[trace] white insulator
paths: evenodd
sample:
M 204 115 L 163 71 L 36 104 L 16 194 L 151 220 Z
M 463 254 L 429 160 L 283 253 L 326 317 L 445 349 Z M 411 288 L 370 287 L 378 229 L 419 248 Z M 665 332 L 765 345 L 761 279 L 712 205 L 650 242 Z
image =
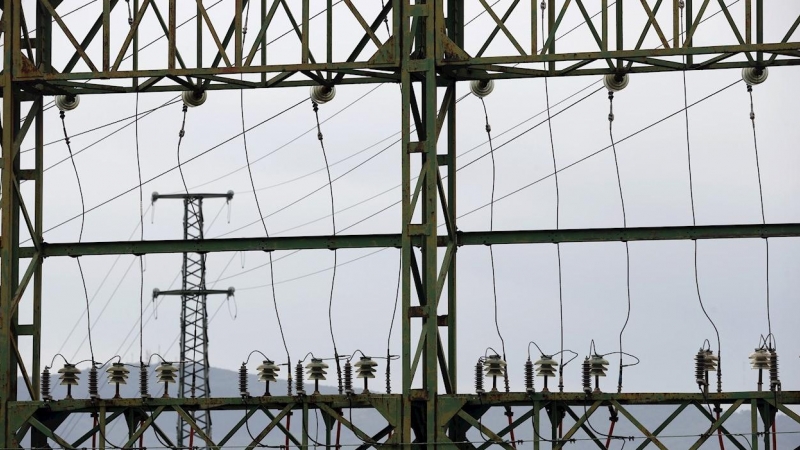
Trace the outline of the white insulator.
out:
M 765 67 L 760 69 L 751 67 L 747 67 L 742 69 L 742 79 L 749 85 L 755 85 L 763 83 L 768 77 L 768 69 Z
M 57 108 L 61 111 L 68 111 L 76 109 L 80 102 L 80 99 L 78 95 L 57 95 L 55 98 L 55 104 Z
M 470 90 L 472 94 L 480 98 L 483 98 L 491 94 L 494 88 L 494 80 L 472 80 L 470 83 Z
M 184 91 L 181 95 L 184 104 L 189 107 L 196 107 L 204 104 L 207 99 L 207 95 L 206 91 Z
M 543 355 L 540 359 L 535 362 L 537 376 L 544 377 L 552 377 L 556 376 L 557 368 L 559 364 L 549 355 Z
M 612 92 L 617 92 L 622 90 L 627 86 L 629 82 L 629 78 L 627 74 L 606 74 L 603 78 L 603 83 L 606 89 Z
M 336 94 L 336 90 L 335 86 L 323 86 L 319 85 L 311 87 L 310 92 L 310 97 L 312 101 L 318 104 L 323 104 L 333 100 Z
M 749 356 L 751 364 L 751 368 L 757 370 L 769 370 L 769 353 L 766 349 L 762 348 L 757 348 Z
M 606 377 L 606 373 L 608 369 L 609 362 L 599 355 L 596 354 L 591 356 L 589 360 L 590 366 L 590 375 L 600 377 Z

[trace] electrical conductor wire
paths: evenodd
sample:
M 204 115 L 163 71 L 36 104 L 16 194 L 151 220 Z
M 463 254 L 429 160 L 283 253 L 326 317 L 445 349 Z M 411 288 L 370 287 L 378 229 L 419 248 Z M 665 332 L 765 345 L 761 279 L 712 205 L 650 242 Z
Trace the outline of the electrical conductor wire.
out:
M 682 80 L 684 104 L 684 118 L 686 134 L 686 142 L 690 197 L 690 201 L 693 226 L 696 226 L 696 215 L 693 186 L 693 177 L 691 151 L 689 119 L 688 108 L 689 110 L 686 75 L 686 71 L 682 70 Z M 715 323 L 707 311 L 703 302 L 699 283 L 698 262 L 698 243 L 696 239 L 693 239 L 694 249 L 694 272 L 695 284 L 698 301 L 702 311 L 712 326 L 716 335 L 718 346 L 718 350 L 717 355 L 719 359 L 717 370 L 717 384 L 718 391 L 721 391 L 722 361 L 721 348 L 721 343 L 719 331 Z M 680 8 L 681 35 L 684 32 L 683 8 Z M 685 65 L 685 55 L 682 58 Z
M 489 232 L 493 231 L 494 213 L 494 204 L 496 184 L 496 165 L 494 155 L 494 147 L 491 132 L 491 127 L 488 116 L 488 111 L 484 99 L 480 98 L 481 103 L 484 111 L 485 121 L 485 130 L 487 134 L 490 149 L 492 174 L 490 209 L 490 219 Z M 491 265 L 492 282 L 492 286 L 494 310 L 494 321 L 497 334 L 501 342 L 502 355 L 503 359 L 507 361 L 505 346 L 505 342 L 500 329 L 498 317 L 498 303 L 497 292 L 496 271 L 492 245 L 488 245 Z M 509 381 L 507 371 L 504 371 L 504 380 L 506 391 L 509 391 Z
M 341 366 L 333 327 L 332 312 L 335 284 L 338 262 L 337 249 L 333 249 L 334 261 L 332 273 L 328 308 L 329 330 L 332 341 L 334 352 L 334 358 L 336 365 L 339 394 L 342 394 L 343 390 Z M 335 215 L 335 204 L 333 184 L 329 165 L 319 118 L 319 107 L 317 103 L 312 100 L 312 108 L 315 116 L 317 131 L 317 137 L 319 141 L 325 164 L 329 190 L 332 227 L 333 235 L 337 234 Z
M 747 91 L 749 95 L 750 105 L 750 118 L 752 127 L 755 158 L 759 190 L 760 208 L 761 212 L 762 224 L 766 225 L 762 181 L 758 148 L 758 144 L 755 120 L 753 93 L 752 85 L 747 84 Z M 766 312 L 768 328 L 768 335 L 772 335 L 771 318 L 770 293 L 769 247 L 769 239 L 765 237 L 764 240 L 765 244 L 766 274 Z
M 546 97 L 547 122 L 551 152 L 553 164 L 553 172 L 555 187 L 556 209 L 556 230 L 559 230 L 560 202 L 558 172 L 553 137 L 549 95 L 548 77 L 543 77 Z M 563 303 L 562 268 L 561 260 L 560 243 L 557 242 L 558 280 L 559 294 L 559 311 L 560 345 L 559 386 L 559 390 L 563 391 L 563 366 L 564 338 Z M 546 3 L 542 0 L 541 7 L 541 23 L 544 24 Z M 544 26 L 541 27 L 542 42 L 545 42 L 545 35 Z M 547 62 L 543 63 L 546 69 Z
M 627 308 L 625 320 L 619 334 L 619 350 L 620 354 L 619 365 L 618 388 L 618 393 L 622 392 L 623 370 L 623 335 L 629 322 L 631 311 L 630 267 L 630 258 L 629 245 L 628 240 L 624 241 L 626 257 L 626 280 Z M 613 111 L 613 103 L 614 95 L 613 91 L 609 91 L 608 95 L 609 101 L 609 113 L 608 117 L 609 125 L 609 135 L 611 143 L 617 179 L 623 223 L 623 227 L 627 229 L 627 219 L 618 158 L 613 132 L 613 122 L 615 118 Z
M 266 237 L 269 238 L 270 236 L 256 190 L 250 161 L 246 134 L 247 130 L 245 122 L 244 101 L 243 90 L 240 90 L 240 105 L 242 133 L 244 154 L 245 154 L 247 171 L 257 209 L 262 226 Z M 274 278 L 273 252 L 267 252 L 269 262 L 270 282 L 273 305 L 282 342 L 285 351 L 289 370 L 288 381 L 288 389 L 291 390 L 291 359 L 283 328 L 277 301 Z M 289 109 L 283 111 L 281 114 L 305 102 L 301 101 L 294 105 Z M 248 17 L 249 15 L 249 2 L 248 4 Z
M 74 159 L 71 147 L 69 136 L 67 132 L 64 111 L 60 111 L 60 116 L 64 138 L 70 157 L 76 178 L 81 204 L 81 221 L 78 242 L 81 242 L 85 224 L 85 213 L 86 215 L 85 201 L 80 176 L 76 165 Z M 86 305 L 87 333 L 89 341 L 89 345 L 92 365 L 94 365 L 95 361 L 92 336 L 91 331 L 91 324 L 90 305 L 84 272 L 80 261 L 80 257 L 75 258 L 78 266 L 84 293 Z

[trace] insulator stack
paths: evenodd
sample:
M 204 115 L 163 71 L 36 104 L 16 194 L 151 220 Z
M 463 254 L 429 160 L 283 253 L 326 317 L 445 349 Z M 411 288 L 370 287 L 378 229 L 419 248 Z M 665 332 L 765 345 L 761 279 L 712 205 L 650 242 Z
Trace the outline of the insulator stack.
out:
M 352 370 L 353 368 L 349 361 L 346 361 L 344 368 L 344 391 L 346 395 L 351 395 L 354 393 L 353 386 Z
M 140 364 L 139 380 L 140 390 L 140 394 L 143 399 L 150 398 L 149 391 L 149 382 L 148 378 L 149 374 L 148 373 L 149 367 L 142 362 Z
M 599 388 L 599 377 L 606 377 L 606 373 L 608 369 L 609 362 L 600 355 L 595 354 L 591 357 L 589 361 L 590 365 L 590 375 L 595 378 L 595 387 L 594 392 L 597 393 L 601 392 Z
M 534 369 L 533 362 L 529 359 L 525 362 L 524 371 L 524 378 L 525 388 L 527 393 L 535 393 L 534 386 Z
M 96 367 L 93 362 L 93 364 L 90 370 L 89 369 L 88 384 L 89 398 L 94 400 L 99 398 L 98 379 L 98 372 Z
M 762 391 L 763 381 L 763 370 L 769 370 L 770 366 L 770 356 L 768 351 L 764 347 L 754 349 L 754 352 L 749 355 L 752 370 L 758 370 L 758 384 L 757 382 L 758 391 Z
M 169 362 L 163 361 L 155 370 L 156 374 L 158 383 L 164 383 L 164 391 L 163 398 L 169 398 L 168 389 L 169 384 L 176 382 L 175 376 L 178 369 Z
M 484 389 L 483 368 L 483 364 L 480 358 L 475 367 L 475 390 L 477 394 L 482 394 L 486 391 Z
M 485 375 L 492 378 L 492 392 L 497 392 L 497 378 L 505 376 L 506 363 L 500 356 L 495 354 L 490 356 L 484 360 L 484 365 Z
M 779 369 L 778 356 L 775 350 L 770 350 L 770 361 L 769 365 L 770 379 L 770 389 L 773 391 L 780 391 L 781 385 L 779 378 Z
M 320 393 L 318 388 L 320 380 L 325 381 L 327 372 L 326 370 L 329 366 L 320 359 L 316 358 L 312 358 L 311 362 L 305 366 L 308 374 L 308 379 L 314 381 L 315 387 L 314 394 L 317 395 Z
M 709 350 L 705 350 L 705 371 L 708 372 L 716 371 L 717 369 L 719 358 L 713 354 L 713 351 Z
M 705 377 L 705 351 L 701 349 L 695 356 L 695 370 L 696 382 L 701 388 L 707 386 L 707 383 Z
M 264 360 L 262 364 L 258 366 L 258 381 L 266 383 L 266 388 L 264 396 L 270 396 L 269 386 L 270 382 L 277 382 L 277 372 L 281 369 L 273 361 L 269 360 Z
M 535 362 L 536 372 L 538 377 L 544 377 L 544 385 L 541 392 L 549 392 L 547 385 L 548 381 L 548 378 L 556 376 L 558 364 L 552 357 L 551 355 L 541 355 L 540 359 Z
M 387 356 L 386 377 L 386 392 L 387 394 L 391 394 L 391 358 L 390 360 L 391 355 L 387 352 Z
M 41 399 L 44 401 L 50 401 L 52 400 L 50 380 L 50 368 L 46 366 L 43 371 L 41 375 Z
M 591 365 L 587 356 L 582 363 L 582 384 L 583 390 L 586 394 L 590 394 L 592 392 L 591 383 L 591 378 L 590 371 Z
M 238 380 L 240 395 L 242 398 L 246 398 L 250 397 L 248 389 L 247 368 L 245 363 L 242 363 L 239 369 L 238 376 Z
M 377 365 L 377 363 L 369 357 L 363 356 L 355 365 L 356 369 L 358 372 L 357 378 L 364 378 L 364 389 L 363 394 L 369 394 L 368 385 L 368 380 L 371 378 L 375 378 L 375 368 Z
M 74 364 L 65 363 L 64 367 L 57 372 L 62 375 L 60 375 L 60 385 L 64 385 L 67 386 L 67 399 L 72 399 L 71 391 L 72 387 L 78 385 L 79 378 L 78 376 L 81 372 Z
M 108 384 L 115 384 L 115 394 L 114 398 L 121 398 L 120 393 L 120 385 L 127 384 L 128 375 L 130 371 L 126 368 L 124 364 L 120 362 L 116 363 L 113 363 L 111 367 L 106 371 L 107 373 Z
M 295 368 L 295 388 L 297 395 L 305 395 L 304 385 L 303 384 L 303 376 L 304 376 L 302 363 L 298 362 Z

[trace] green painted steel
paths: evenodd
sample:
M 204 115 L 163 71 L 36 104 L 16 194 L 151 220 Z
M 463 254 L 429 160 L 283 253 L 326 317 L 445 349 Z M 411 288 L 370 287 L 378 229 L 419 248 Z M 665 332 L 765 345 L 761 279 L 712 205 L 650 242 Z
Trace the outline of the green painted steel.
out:
M 586 395 L 582 393 L 491 393 L 479 396 L 457 393 L 457 255 L 459 246 L 630 241 L 800 237 L 800 224 L 736 225 L 611 229 L 487 231 L 457 232 L 456 173 L 451 169 L 457 155 L 455 87 L 459 81 L 703 70 L 800 65 L 800 43 L 789 41 L 800 25 L 800 15 L 787 30 L 768 34 L 779 37 L 765 42 L 764 18 L 775 6 L 763 0 L 746 0 L 744 28 L 724 3 L 719 1 L 727 40 L 716 46 L 695 46 L 693 41 L 710 1 L 685 1 L 685 23 L 680 23 L 678 1 L 628 2 L 602 0 L 598 23 L 586 26 L 591 36 L 584 47 L 565 52 L 556 43 L 568 8 L 578 8 L 586 18 L 593 2 L 547 0 L 544 17 L 533 0 L 529 13 L 520 12 L 526 3 L 515 0 L 502 12 L 480 1 L 494 25 L 491 34 L 473 48 L 466 48 L 466 33 L 463 0 L 388 0 L 378 14 L 368 18 L 351 0 L 343 2 L 342 13 L 352 15 L 362 37 L 351 49 L 334 53 L 338 29 L 332 10 L 336 3 L 327 0 L 326 32 L 310 33 L 312 6 L 322 2 L 265 0 L 249 5 L 260 12 L 250 17 L 251 39 L 246 39 L 243 14 L 249 0 L 235 0 L 228 19 L 210 18 L 207 7 L 198 1 L 195 38 L 186 49 L 177 40 L 177 1 L 132 0 L 133 24 L 115 39 L 117 0 L 104 0 L 80 36 L 60 17 L 69 1 L 39 0 L 24 19 L 21 0 L 2 0 L 3 70 L 0 79 L 3 101 L 0 263 L 0 448 L 17 448 L 22 437 L 30 434 L 32 445 L 43 448 L 49 440 L 65 447 L 82 445 L 91 433 L 74 443 L 65 442 L 54 430 L 69 414 L 101 413 L 97 429 L 102 433 L 111 420 L 129 421 L 131 437 L 136 436 L 138 418 L 169 443 L 170 439 L 153 420 L 160 410 L 185 415 L 199 407 L 267 415 L 269 423 L 257 436 L 284 432 L 292 443 L 301 447 L 310 441 L 307 432 L 296 438 L 280 422 L 293 408 L 302 412 L 302 422 L 307 424 L 310 410 L 321 411 L 326 424 L 326 443 L 335 421 L 354 427 L 337 410 L 347 407 L 377 409 L 387 421 L 386 427 L 373 436 L 358 431 L 366 441 L 388 438 L 387 444 L 411 449 L 413 439 L 429 447 L 470 447 L 465 434 L 493 407 L 531 408 L 504 430 L 484 430 L 500 444 L 510 431 L 530 418 L 538 435 L 532 446 L 538 450 L 545 441 L 539 438 L 542 411 L 552 417 L 565 412 L 578 423 L 588 418 L 581 408 L 615 405 L 623 415 L 628 405 L 678 405 L 676 412 L 653 432 L 637 426 L 658 446 L 658 434 L 687 407 L 708 402 L 731 406 L 719 421 L 707 416 L 709 428 L 724 430 L 723 420 L 744 403 L 752 406 L 752 446 L 758 446 L 758 417 L 768 426 L 779 409 L 796 422 L 799 418 L 786 405 L 800 405 L 798 392 L 754 392 L 711 394 L 650 393 Z M 402 93 L 401 233 L 392 234 L 128 242 L 43 243 L 43 101 L 46 96 L 69 93 L 87 94 L 242 89 L 399 82 Z M 402 312 L 402 393 L 394 395 L 315 396 L 230 399 L 148 399 L 38 401 L 42 330 L 43 261 L 50 257 L 162 253 L 371 248 L 401 248 Z M 143 48 L 138 29 L 144 17 L 155 17 L 167 40 L 160 65 L 143 70 L 138 63 Z M 299 40 L 299 51 L 283 64 L 268 63 L 267 34 L 274 35 L 277 22 L 292 23 L 289 36 Z M 18 146 L 31 131 L 36 134 L 33 167 L 21 168 Z M 530 36 L 514 35 L 504 24 L 520 14 L 529 14 Z M 54 67 L 51 53 L 56 39 L 72 47 L 66 63 Z M 17 188 L 21 178 L 35 181 L 32 215 Z M 514 44 L 511 54 L 489 53 L 490 44 L 499 34 Z M 32 301 L 32 324 L 20 324 L 17 313 L 20 301 Z M 36 401 L 16 402 L 18 371 Z M 385 16 L 391 20 L 391 37 L 381 42 L 376 33 Z M 218 443 L 200 433 L 210 447 L 222 446 L 245 423 L 244 419 Z M 21 335 L 32 336 L 32 351 L 23 355 L 17 342 Z M 20 223 L 33 237 L 32 246 L 20 248 Z M 653 33 L 658 37 L 659 48 L 643 47 Z M 645 25 L 624 22 L 645 12 Z M 623 35 L 623 29 L 639 37 L 634 46 Z M 204 49 L 215 53 L 211 61 L 203 61 Z M 447 139 L 437 144 L 445 123 Z M 373 53 L 364 51 L 371 42 L 379 49 Z M 32 280 L 33 297 L 23 295 Z M 31 259 L 21 272 L 20 259 Z M 446 288 L 448 300 L 439 302 Z M 312 52 L 324 48 L 324 56 Z
M 68 243 L 41 243 L 43 257 L 86 256 L 130 254 L 130 255 L 192 252 L 281 251 L 296 250 L 374 248 L 401 248 L 404 236 L 396 234 L 375 234 L 371 235 L 341 235 L 290 237 L 205 239 L 201 241 L 172 240 Z M 661 227 L 583 229 L 498 231 L 456 232 L 457 246 L 598 242 L 688 240 L 800 237 L 800 224 L 728 225 Z M 32 258 L 36 252 L 35 247 L 22 247 L 19 252 L 21 258 Z M 423 241 L 419 235 L 407 236 L 411 246 L 420 247 Z M 445 235 L 437 237 L 437 246 L 446 247 L 451 240 Z M 454 206 L 453 198 L 449 198 L 448 208 L 452 210 Z M 451 268 L 455 267 L 451 260 Z

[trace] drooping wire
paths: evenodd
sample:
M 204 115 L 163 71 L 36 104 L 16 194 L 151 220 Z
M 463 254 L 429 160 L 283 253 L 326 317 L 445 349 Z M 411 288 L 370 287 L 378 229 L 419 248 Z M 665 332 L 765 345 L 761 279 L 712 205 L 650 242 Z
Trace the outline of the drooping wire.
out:
M 65 111 L 60 111 L 60 116 L 64 138 L 70 157 L 76 178 L 81 204 L 81 221 L 78 242 L 81 242 L 85 224 L 85 213 L 86 215 L 85 201 L 80 176 L 74 158 L 68 133 L 66 128 L 65 115 Z M 91 331 L 91 324 L 90 305 L 84 272 L 80 261 L 80 257 L 75 258 L 79 269 L 86 305 L 86 320 L 91 360 L 92 364 L 95 365 L 95 360 L 93 348 L 93 343 Z
M 178 135 L 179 137 L 177 145 L 177 167 L 179 171 L 182 183 L 186 194 L 190 194 L 187 186 L 182 168 L 182 165 L 180 156 L 180 152 L 182 141 L 185 135 L 185 128 L 188 106 L 185 102 L 182 107 L 182 111 L 183 113 L 181 127 Z
M 696 226 L 696 216 L 693 187 L 693 178 L 691 152 L 689 120 L 688 108 L 689 110 L 687 88 L 686 73 L 685 68 L 682 72 L 684 107 L 684 113 L 686 136 L 687 157 L 690 195 L 690 201 L 693 226 Z M 716 353 L 719 358 L 717 372 L 717 388 L 720 393 L 721 391 L 722 361 L 721 348 L 721 343 L 719 331 L 715 323 L 707 311 L 703 302 L 699 283 L 698 264 L 698 243 L 696 239 L 693 239 L 694 247 L 694 272 L 695 284 L 698 301 L 702 311 L 712 326 L 716 335 L 718 352 Z M 684 26 L 684 22 L 683 7 L 680 7 L 680 15 L 681 33 L 683 36 Z M 685 66 L 685 55 L 682 58 Z
M 337 254 L 337 249 L 333 249 L 334 261 L 331 280 L 331 284 L 328 309 L 329 329 L 333 347 L 337 373 L 338 385 L 338 391 L 340 395 L 343 393 L 343 383 L 341 367 L 333 326 L 332 312 L 335 284 L 338 263 Z M 335 201 L 331 174 L 324 142 L 323 134 L 321 131 L 319 116 L 319 108 L 318 103 L 312 100 L 312 108 L 315 116 L 317 131 L 317 136 L 322 152 L 326 168 L 330 198 L 330 206 L 333 235 L 337 234 L 335 215 Z
M 550 107 L 548 77 L 543 77 L 546 97 L 547 122 L 553 166 L 553 172 L 555 187 L 556 209 L 556 230 L 559 230 L 560 202 L 558 171 L 554 145 Z M 564 333 L 563 305 L 562 267 L 561 260 L 560 243 L 556 243 L 557 252 L 558 270 L 559 304 L 560 348 L 561 352 L 559 370 L 559 390 L 563 392 L 563 371 Z M 543 0 L 540 5 L 541 13 L 541 23 L 545 24 L 545 14 L 546 4 Z M 544 26 L 541 27 L 542 42 L 545 42 L 545 33 Z M 545 69 L 548 64 L 544 62 Z
M 630 267 L 630 258 L 629 245 L 628 240 L 624 241 L 626 256 L 626 281 L 627 303 L 627 310 L 625 320 L 619 334 L 619 351 L 620 355 L 619 362 L 618 389 L 618 393 L 622 392 L 623 370 L 623 335 L 629 322 L 631 311 Z M 617 179 L 623 222 L 623 227 L 627 229 L 627 219 L 623 192 L 617 152 L 613 132 L 613 122 L 615 117 L 613 111 L 613 103 L 614 95 L 613 91 L 609 91 L 608 95 L 609 101 L 609 113 L 608 117 L 609 123 L 609 135 L 611 143 L 614 160 Z
M 259 199 L 256 190 L 250 162 L 246 133 L 248 130 L 245 124 L 245 118 L 243 90 L 240 90 L 240 105 L 243 145 L 246 160 L 246 164 L 248 175 L 257 209 L 266 238 L 270 237 L 264 216 L 262 212 Z M 287 366 L 289 369 L 287 382 L 289 393 L 291 393 L 292 386 L 291 367 L 291 359 L 283 327 L 277 301 L 274 279 L 274 264 L 272 252 L 267 252 L 269 261 L 270 283 L 273 305 L 279 330 L 286 355 L 287 361 Z M 249 14 L 249 1 L 248 3 L 248 16 Z M 298 106 L 301 102 L 293 106 Z
M 752 85 L 748 84 L 747 89 L 750 101 L 750 118 L 752 126 L 755 158 L 759 191 L 760 206 L 761 212 L 762 224 L 766 225 L 762 182 L 760 166 L 760 160 L 758 150 L 758 145 L 755 118 L 753 94 L 753 90 Z M 764 240 L 765 244 L 766 258 L 766 310 L 768 329 L 768 335 L 772 335 L 771 320 L 770 293 L 769 246 L 769 240 L 765 236 Z
M 135 97 L 135 123 L 134 130 L 138 180 L 139 188 L 139 217 L 140 241 L 144 241 L 144 217 L 143 196 L 142 175 L 139 144 L 139 126 L 138 122 L 139 112 L 139 94 L 137 90 Z M 138 255 L 140 274 L 139 311 L 139 358 L 140 364 L 143 363 L 143 326 L 144 304 L 144 255 Z M 129 10 L 129 18 L 130 16 L 130 8 Z
M 401 252 L 398 267 L 398 273 L 396 287 L 396 292 L 393 309 L 387 340 L 387 352 L 386 375 L 386 393 L 391 394 L 391 355 L 390 351 L 391 337 L 396 317 L 397 307 L 399 299 L 401 279 L 402 269 L 402 254 Z
M 489 121 L 487 108 L 484 100 L 481 96 L 480 100 L 484 111 L 485 121 L 485 130 L 487 134 L 490 149 L 491 159 L 492 175 L 490 209 L 490 221 L 489 230 L 493 232 L 494 212 L 494 204 L 496 184 L 496 164 L 494 156 L 494 147 L 492 139 L 491 128 Z M 505 342 L 500 329 L 498 315 L 498 302 L 495 263 L 492 246 L 488 244 L 491 264 L 492 284 L 494 311 L 494 321 L 497 334 L 501 342 L 501 347 L 503 360 L 507 361 L 505 346 Z M 509 381 L 507 371 L 504 371 L 504 380 L 506 392 L 509 392 Z

